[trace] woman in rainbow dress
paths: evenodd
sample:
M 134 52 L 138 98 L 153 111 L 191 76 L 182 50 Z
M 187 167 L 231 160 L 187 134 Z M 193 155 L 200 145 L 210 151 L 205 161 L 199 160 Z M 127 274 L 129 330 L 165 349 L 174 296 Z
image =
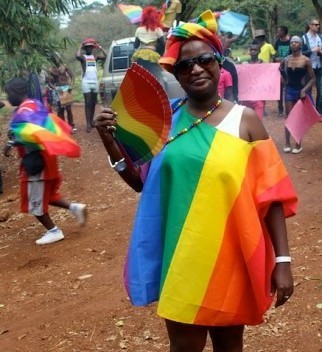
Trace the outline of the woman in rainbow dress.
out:
M 119 148 L 113 133 L 117 127 L 117 112 L 107 107 L 95 117 L 95 124 L 109 156 L 111 165 L 134 190 L 142 192 L 134 224 L 125 270 L 125 286 L 133 304 L 141 306 L 158 300 L 157 314 L 164 318 L 170 342 L 170 352 L 202 352 L 209 334 L 216 352 L 239 352 L 243 350 L 243 333 L 245 325 L 259 325 L 263 320 L 263 314 L 268 310 L 276 295 L 275 306 L 283 305 L 293 294 L 293 284 L 285 218 L 296 214 L 297 199 L 292 183 L 274 144 L 254 111 L 224 99 L 218 93 L 218 86 L 222 56 L 221 42 L 216 35 L 217 23 L 210 9 L 201 15 L 196 23 L 185 23 L 175 28 L 167 42 L 165 53 L 159 63 L 175 75 L 186 93 L 186 97 L 172 102 L 173 116 L 170 134 L 161 152 L 152 159 L 147 175 L 142 182 L 140 168 L 132 167 Z

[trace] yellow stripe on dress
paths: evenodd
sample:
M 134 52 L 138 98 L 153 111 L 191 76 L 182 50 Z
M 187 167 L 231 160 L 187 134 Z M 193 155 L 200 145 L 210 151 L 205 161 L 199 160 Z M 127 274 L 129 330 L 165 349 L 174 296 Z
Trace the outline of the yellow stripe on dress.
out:
M 125 103 L 122 95 L 118 94 L 115 98 L 112 105 L 120 106 L 118 113 L 117 124 L 126 131 L 135 135 L 138 135 L 138 130 L 140 138 L 150 147 L 150 149 L 154 148 L 155 140 L 159 140 L 159 137 L 153 129 L 148 126 L 144 123 L 139 122 L 136 118 L 133 118 L 126 108 L 127 103 Z M 154 117 L 151 113 L 151 119 Z
M 200 179 L 184 225 L 173 257 L 171 262 L 161 295 L 158 308 L 158 315 L 173 320 L 189 323 L 193 323 L 208 287 L 209 281 L 216 263 L 221 246 L 228 216 L 234 203 L 240 192 L 247 165 L 249 154 L 252 148 L 249 144 L 230 135 L 218 131 L 213 141 L 203 167 Z M 222 174 L 216 174 L 216 169 L 224 170 L 226 166 L 231 169 L 230 175 L 234 175 L 233 185 L 228 196 L 227 192 L 227 184 L 223 188 Z M 245 153 L 234 152 L 241 149 L 240 143 L 244 144 Z M 179 291 L 180 301 L 174 302 L 173 298 L 178 296 Z M 215 169 L 214 165 L 225 165 Z M 213 224 L 216 224 L 216 228 L 212 228 Z M 224 149 L 228 153 L 222 153 Z M 188 251 L 190 255 L 184 255 Z

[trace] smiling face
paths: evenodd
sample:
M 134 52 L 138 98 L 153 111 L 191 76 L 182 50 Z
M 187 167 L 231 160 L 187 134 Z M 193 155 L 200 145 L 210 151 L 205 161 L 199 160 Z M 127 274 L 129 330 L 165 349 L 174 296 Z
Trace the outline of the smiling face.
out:
M 184 60 L 193 59 L 193 63 L 189 69 L 181 70 L 179 64 L 176 74 L 177 79 L 189 97 L 202 101 L 207 99 L 218 93 L 217 89 L 220 75 L 220 69 L 219 64 L 214 55 L 214 50 L 206 43 L 200 40 L 192 40 L 186 42 L 182 45 L 177 63 Z

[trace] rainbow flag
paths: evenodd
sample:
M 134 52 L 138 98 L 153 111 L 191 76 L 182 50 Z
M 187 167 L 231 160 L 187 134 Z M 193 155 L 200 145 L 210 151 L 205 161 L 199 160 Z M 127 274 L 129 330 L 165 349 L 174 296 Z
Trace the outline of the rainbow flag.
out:
M 139 23 L 141 21 L 142 11 L 142 7 L 134 5 L 117 4 L 117 6 L 120 10 L 130 21 L 133 24 Z
M 71 127 L 56 115 L 49 113 L 45 106 L 40 101 L 28 99 L 22 103 L 14 114 L 10 124 L 10 128 L 14 135 L 15 141 L 24 145 L 40 150 L 45 150 L 50 155 L 61 155 L 69 157 L 80 157 L 80 146 L 70 137 Z
M 272 140 L 264 140 L 250 143 L 218 130 L 207 123 L 203 123 L 168 144 L 152 161 L 144 186 L 135 221 L 124 274 L 125 285 L 133 305 L 145 305 L 158 300 L 158 314 L 163 318 L 189 324 L 226 326 L 243 324 L 254 325 L 261 323 L 263 315 L 272 303 L 270 292 L 270 279 L 274 264 L 274 252 L 264 221 L 265 216 L 272 202 L 282 202 L 285 217 L 293 215 L 296 209 L 297 199 L 293 186 Z M 192 117 L 183 106 L 174 116 L 172 135 L 191 123 Z

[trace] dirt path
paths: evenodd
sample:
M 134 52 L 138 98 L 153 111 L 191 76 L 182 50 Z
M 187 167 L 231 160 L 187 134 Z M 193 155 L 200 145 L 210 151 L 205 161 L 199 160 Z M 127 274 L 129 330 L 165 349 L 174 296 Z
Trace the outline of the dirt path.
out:
M 133 308 L 127 298 L 122 282 L 123 266 L 133 218 L 139 196 L 126 186 L 107 164 L 106 154 L 95 130 L 89 134 L 85 133 L 83 106 L 77 105 L 74 110 L 78 131 L 75 137 L 82 147 L 82 157 L 78 160 L 61 158 L 61 166 L 64 174 L 63 193 L 68 199 L 87 203 L 89 208 L 88 225 L 84 228 L 78 228 L 73 218 L 65 211 L 53 209 L 51 211 L 57 224 L 63 229 L 67 239 L 58 243 L 42 247 L 36 246 L 34 242 L 44 231 L 31 216 L 20 214 L 17 180 L 17 160 L 0 158 L 0 162 L 4 170 L 4 193 L 0 198 L 0 352 L 50 352 L 125 351 L 142 352 L 168 351 L 168 344 L 163 321 L 156 316 L 154 306 L 143 308 Z M 300 196 L 299 215 L 288 220 L 289 233 L 296 287 L 295 294 L 285 306 L 276 310 L 272 308 L 266 316 L 265 323 L 258 327 L 247 328 L 245 336 L 245 352 L 315 352 L 322 351 L 321 311 L 316 305 L 322 302 L 321 238 L 322 220 L 321 212 L 322 150 L 322 123 L 312 129 L 303 142 L 304 151 L 298 155 L 282 155 Z M 280 149 L 283 143 L 283 120 L 275 115 L 276 104 L 268 104 L 269 114 L 264 123 Z M 210 344 L 205 351 L 211 351 Z

